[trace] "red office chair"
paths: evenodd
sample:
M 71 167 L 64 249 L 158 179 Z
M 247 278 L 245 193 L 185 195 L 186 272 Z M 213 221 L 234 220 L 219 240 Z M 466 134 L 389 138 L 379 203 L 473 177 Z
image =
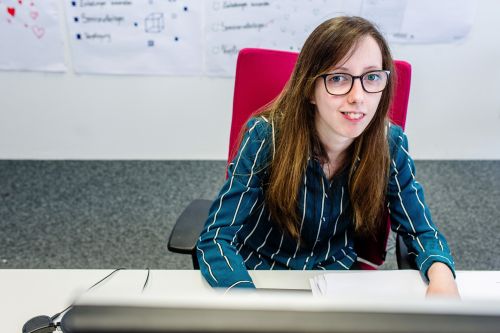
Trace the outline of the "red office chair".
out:
M 272 100 L 279 94 L 290 77 L 299 53 L 281 51 L 249 48 L 241 50 L 238 56 L 236 71 L 232 119 L 229 145 L 228 162 L 232 159 L 237 150 L 237 139 L 242 127 L 255 111 Z M 199 199 L 194 201 L 186 208 L 177 221 L 170 236 L 168 247 L 170 251 L 192 255 L 194 268 L 199 268 L 195 251 L 195 245 L 204 225 L 212 201 Z M 411 77 L 411 66 L 405 61 L 395 61 L 397 76 L 395 95 L 390 112 L 390 118 L 396 124 L 404 128 L 408 103 Z M 388 219 L 387 225 L 381 229 L 376 241 L 361 238 L 356 241 L 358 254 L 362 261 L 358 263 L 362 269 L 375 269 L 384 262 L 388 236 L 390 232 L 390 222 Z M 408 261 L 405 246 L 398 237 L 397 246 L 398 268 L 414 268 L 413 264 Z

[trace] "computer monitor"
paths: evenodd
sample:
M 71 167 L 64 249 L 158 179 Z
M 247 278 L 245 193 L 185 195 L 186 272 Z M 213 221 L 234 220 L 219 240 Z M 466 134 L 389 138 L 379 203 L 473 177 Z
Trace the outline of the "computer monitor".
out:
M 464 332 L 491 333 L 500 331 L 500 303 L 492 302 L 449 300 L 425 300 L 404 302 L 392 300 L 337 300 L 318 298 L 301 294 L 254 294 L 238 293 L 234 295 L 189 297 L 173 299 L 150 298 L 124 299 L 88 299 L 76 305 L 63 317 L 62 328 L 65 333 L 158 332 L 185 332 L 195 333 L 208 332 L 241 333 L 245 332 L 272 333 L 282 332 L 293 333 L 375 332 L 392 333 L 409 332 L 416 333 L 441 332 L 460 333 Z

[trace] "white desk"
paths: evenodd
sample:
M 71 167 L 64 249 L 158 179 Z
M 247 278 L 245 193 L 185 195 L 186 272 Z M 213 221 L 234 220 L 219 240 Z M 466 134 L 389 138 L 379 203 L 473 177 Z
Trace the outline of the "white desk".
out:
M 38 315 L 52 315 L 66 308 L 76 297 L 113 270 L 12 270 L 0 270 L 0 320 L 3 326 L 2 332 L 21 332 L 22 325 L 29 319 Z M 147 290 L 166 297 L 209 291 L 210 287 L 204 280 L 199 271 L 187 270 L 153 270 L 150 274 Z M 257 287 L 266 288 L 303 289 L 309 288 L 309 278 L 326 273 L 323 271 L 255 271 L 250 273 Z M 128 291 L 141 290 L 146 278 L 147 270 L 124 270 L 117 273 L 96 288 L 118 287 Z M 500 272 L 470 271 L 462 272 L 456 272 L 460 283 L 460 276 L 467 276 L 468 280 L 477 280 L 477 286 L 481 289 L 481 281 L 486 277 L 492 282 L 492 277 L 497 281 L 500 289 Z
M 72 303 L 76 297 L 113 270 L 40 270 L 7 269 L 0 271 L 0 321 L 5 325 L 1 332 L 17 333 L 21 331 L 23 324 L 29 319 L 38 315 L 52 315 L 62 310 Z M 147 288 L 167 297 L 181 295 L 211 289 L 198 270 L 152 270 L 150 276 Z M 259 271 L 251 274 L 257 286 L 273 288 L 309 288 L 308 278 L 324 272 L 298 272 Z M 124 289 L 141 291 L 146 278 L 147 270 L 125 270 L 117 272 L 111 277 L 96 288 L 114 285 Z

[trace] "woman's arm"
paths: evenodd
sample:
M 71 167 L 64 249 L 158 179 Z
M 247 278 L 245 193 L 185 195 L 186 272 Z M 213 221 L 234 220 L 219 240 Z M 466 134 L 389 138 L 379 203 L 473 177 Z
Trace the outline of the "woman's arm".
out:
M 434 276 L 430 291 L 431 293 L 445 284 L 448 271 L 454 278 L 454 263 L 446 240 L 433 222 L 429 209 L 425 201 L 423 187 L 416 179 L 416 172 L 414 163 L 408 152 L 408 140 L 400 127 L 391 126 L 390 133 L 390 140 L 392 145 L 390 174 L 387 194 L 389 211 L 393 230 L 402 236 L 404 241 L 408 248 L 409 252 L 415 260 L 418 268 L 426 278 L 430 280 L 429 271 L 432 265 Z M 434 266 L 437 262 L 441 265 Z
M 456 283 L 452 272 L 448 266 L 440 262 L 436 262 L 432 264 L 427 273 L 429 280 L 426 296 L 431 296 L 460 297 L 459 295 L 458 288 Z
M 201 272 L 211 286 L 229 289 L 236 288 L 254 288 L 254 284 L 248 273 L 243 260 L 236 247 L 237 235 L 250 214 L 254 213 L 257 201 L 262 201 L 262 181 L 263 167 L 268 155 L 268 143 L 266 139 L 266 131 L 268 126 L 262 118 L 249 120 L 247 131 L 244 136 L 237 154 L 228 167 L 228 178 L 211 206 L 208 218 L 197 245 L 197 254 Z

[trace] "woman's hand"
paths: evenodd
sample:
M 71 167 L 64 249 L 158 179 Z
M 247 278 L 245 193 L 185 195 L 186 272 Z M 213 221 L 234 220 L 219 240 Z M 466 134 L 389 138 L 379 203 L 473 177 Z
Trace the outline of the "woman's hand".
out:
M 444 264 L 439 262 L 435 262 L 429 269 L 427 274 L 429 279 L 429 284 L 426 293 L 426 297 L 443 297 L 460 298 L 460 297 L 456 283 L 452 273 L 448 266 Z

